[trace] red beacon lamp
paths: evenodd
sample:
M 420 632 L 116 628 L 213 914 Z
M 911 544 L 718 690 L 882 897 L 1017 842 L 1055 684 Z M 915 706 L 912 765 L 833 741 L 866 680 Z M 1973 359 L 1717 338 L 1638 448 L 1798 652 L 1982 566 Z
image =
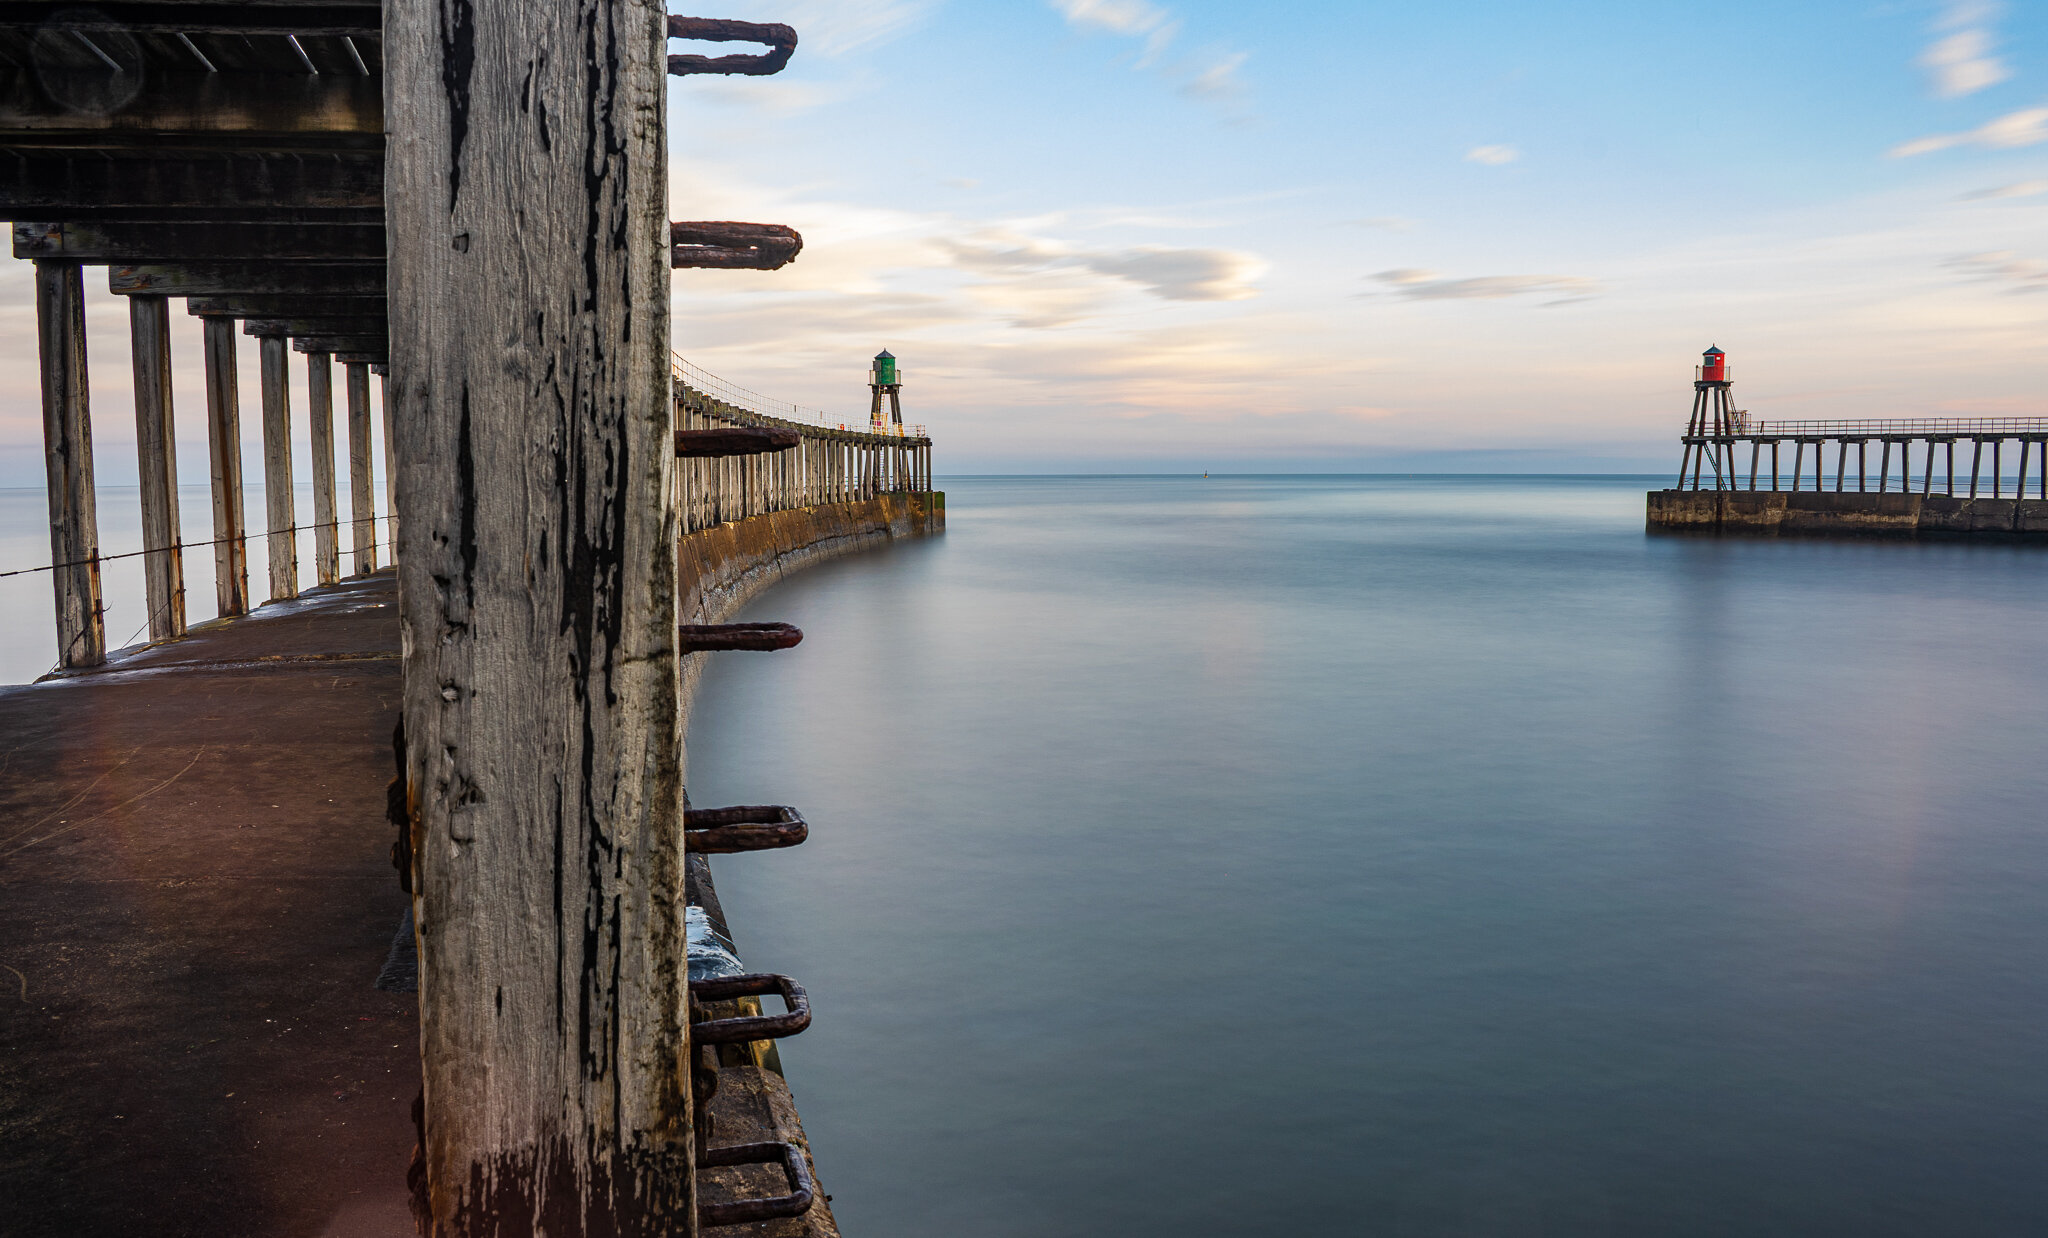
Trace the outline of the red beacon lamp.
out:
M 1700 371 L 1700 381 L 1717 383 L 1729 381 L 1727 375 L 1726 354 L 1716 346 L 1711 346 L 1703 355 L 1703 361 Z

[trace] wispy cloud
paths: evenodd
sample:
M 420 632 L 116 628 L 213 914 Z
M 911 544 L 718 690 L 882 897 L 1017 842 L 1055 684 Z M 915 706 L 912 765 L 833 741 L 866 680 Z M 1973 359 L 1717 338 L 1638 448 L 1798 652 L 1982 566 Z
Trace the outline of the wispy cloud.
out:
M 1148 67 L 1178 34 L 1179 24 L 1166 9 L 1145 0 L 1052 0 L 1053 7 L 1077 28 L 1098 30 L 1128 37 L 1143 38 L 1145 45 L 1138 67 Z
M 2036 196 L 2048 192 L 2048 180 L 2029 180 L 1973 191 L 1960 195 L 1960 200 L 1977 201 Z
M 760 19 L 786 22 L 800 31 L 802 56 L 819 55 L 835 58 L 892 40 L 907 32 L 938 7 L 939 0 L 780 0 L 772 15 Z
M 1520 157 L 1520 151 L 1512 146 L 1495 144 L 1475 147 L 1468 151 L 1464 157 L 1466 161 L 1488 166 L 1501 166 L 1517 161 Z
M 2018 148 L 2048 142 L 2048 107 L 2022 109 L 1995 119 L 1975 129 L 1957 133 L 1926 136 L 1901 144 L 1888 152 L 1891 157 L 1910 157 L 1962 146 L 1971 146 L 1994 149 Z
M 1339 221 L 1341 226 L 1396 232 L 1406 232 L 1414 229 L 1415 221 L 1406 218 L 1395 216 L 1375 216 L 1350 219 Z
M 1221 301 L 1246 299 L 1257 295 L 1251 281 L 1265 270 L 1265 264 L 1254 256 L 1230 250 L 1194 248 L 1179 249 L 1147 245 L 1114 252 L 1086 255 L 1082 261 L 1091 270 L 1133 282 L 1161 299 L 1183 301 Z
M 1135 285 L 1162 300 L 1200 302 L 1242 300 L 1257 295 L 1253 282 L 1267 267 L 1258 257 L 1232 250 L 1141 245 L 1115 249 L 1090 249 L 1003 228 L 987 228 L 963 237 L 940 242 L 960 268 L 986 275 L 1012 277 L 1081 271 Z M 1063 291 L 1078 293 L 1079 288 L 1063 287 Z
M 1603 291 L 1598 283 L 1588 278 L 1556 275 L 1516 275 L 1448 278 L 1426 269 L 1402 268 L 1380 272 L 1371 278 L 1392 287 L 1395 295 L 1412 300 L 1502 299 L 1532 294 L 1552 297 L 1544 304 L 1555 305 L 1590 299 Z
M 1243 93 L 1243 85 L 1237 76 L 1237 71 L 1247 59 L 1248 53 L 1213 53 L 1206 67 L 1197 69 L 1179 88 L 1182 93 L 1196 98 L 1213 99 L 1231 98 Z
M 2019 258 L 2014 251 L 2006 250 L 1965 255 L 1949 260 L 1945 265 L 1974 279 L 2007 284 L 2009 292 L 2024 293 L 2048 291 L 2048 264 Z
M 2004 62 L 1992 54 L 1995 43 L 1988 23 L 2002 12 L 2000 5 L 1979 0 L 1959 0 L 1949 5 L 1935 24 L 1935 30 L 1947 32 L 1928 45 L 1917 62 L 1928 73 L 1935 95 L 1945 98 L 1965 96 L 2003 81 L 2012 75 Z
M 1181 22 L 1167 9 L 1148 0 L 1047 0 L 1075 29 L 1111 34 L 1141 40 L 1143 45 L 1134 67 L 1142 70 L 1158 65 L 1181 30 Z M 1234 98 L 1245 91 L 1237 73 L 1248 57 L 1247 53 L 1211 48 L 1166 67 L 1167 76 L 1179 80 L 1179 92 L 1193 98 L 1212 100 Z

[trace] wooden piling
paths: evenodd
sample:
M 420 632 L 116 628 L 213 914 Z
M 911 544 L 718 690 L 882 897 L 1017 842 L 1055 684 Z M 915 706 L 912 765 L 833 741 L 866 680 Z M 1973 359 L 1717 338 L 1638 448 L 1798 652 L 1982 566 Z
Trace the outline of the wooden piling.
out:
M 287 364 L 290 353 L 287 340 L 280 336 L 259 336 L 260 395 L 265 477 L 269 600 L 289 599 L 298 596 L 297 548 Z
M 375 522 L 372 429 L 368 365 L 361 362 L 349 362 L 345 368 L 349 458 L 352 566 L 354 575 L 364 575 L 376 571 L 378 565 Z
M 211 478 L 217 614 L 224 617 L 245 614 L 249 607 L 245 512 L 240 432 L 236 329 L 232 318 L 206 317 L 201 320 L 206 383 L 209 456 Z
M 140 295 L 128 297 L 136 424 L 144 577 L 150 641 L 167 640 L 183 634 L 187 626 L 177 479 L 171 374 L 168 299 L 164 296 Z
M 334 584 L 340 579 L 338 514 L 334 434 L 332 366 L 331 353 L 315 351 L 306 353 L 312 480 L 313 484 L 316 579 L 320 585 Z
M 35 264 L 38 335 L 49 517 L 59 666 L 67 667 L 97 666 L 105 662 L 106 645 L 101 598 L 81 265 L 72 261 L 38 259 Z
M 652 0 L 469 0 L 455 10 L 431 0 L 389 0 L 384 9 L 386 91 L 409 121 L 386 155 L 391 401 L 405 542 L 398 562 L 407 652 L 404 692 L 424 1087 L 425 1230 L 441 1238 L 527 1233 L 689 1238 L 696 1230 L 685 959 L 673 423 L 670 384 L 664 7 Z
M 385 470 L 386 541 L 388 545 L 390 562 L 397 563 L 400 553 L 400 511 L 396 496 L 398 473 L 396 463 L 396 446 L 392 420 L 388 374 L 379 373 L 379 403 Z

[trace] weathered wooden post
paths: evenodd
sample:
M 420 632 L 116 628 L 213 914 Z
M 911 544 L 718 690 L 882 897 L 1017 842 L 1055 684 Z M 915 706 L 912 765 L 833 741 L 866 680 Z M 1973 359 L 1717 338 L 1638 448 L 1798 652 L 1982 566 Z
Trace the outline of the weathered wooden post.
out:
M 264 454 L 269 598 L 274 601 L 298 596 L 297 545 L 290 428 L 289 392 L 287 364 L 290 352 L 284 336 L 259 336 L 259 357 L 262 434 Z
M 370 406 L 368 365 L 362 362 L 349 362 L 345 370 L 348 431 L 351 514 L 351 544 L 353 575 L 364 575 L 377 570 L 373 475 L 372 418 Z
M 340 578 L 333 405 L 332 358 L 330 353 L 314 351 L 306 354 L 310 432 L 310 453 L 313 487 L 316 580 L 321 586 L 336 583 Z
M 145 586 L 149 636 L 152 641 L 174 638 L 187 630 L 172 402 L 168 297 L 138 294 L 129 298 L 134 393 Z
M 385 469 L 386 538 L 390 553 L 388 557 L 394 565 L 399 557 L 400 517 L 396 499 L 398 480 L 395 439 L 392 419 L 387 366 L 372 366 L 379 379 L 379 407 L 383 438 L 383 454 Z
M 240 615 L 248 611 L 248 571 L 239 414 L 237 339 L 233 318 L 207 316 L 201 320 L 207 396 L 208 438 L 211 477 L 217 613 L 222 616 Z
M 696 1233 L 686 1011 L 673 433 L 668 344 L 669 257 L 664 136 L 664 9 L 657 1 L 389 0 L 385 12 L 389 272 L 390 396 L 405 535 L 399 566 L 424 1076 L 426 1230 L 435 1235 L 688 1235 Z
M 35 269 L 42 402 L 55 609 L 59 665 L 66 667 L 96 666 L 105 662 L 106 646 L 101 599 L 81 265 L 77 262 L 37 259 Z

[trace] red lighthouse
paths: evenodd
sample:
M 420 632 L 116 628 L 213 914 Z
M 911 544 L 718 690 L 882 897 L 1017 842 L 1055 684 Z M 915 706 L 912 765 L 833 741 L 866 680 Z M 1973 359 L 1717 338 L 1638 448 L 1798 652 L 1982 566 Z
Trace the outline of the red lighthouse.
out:
M 1727 382 L 1726 369 L 1726 354 L 1716 346 L 1711 346 L 1703 355 L 1703 361 L 1699 380 L 1709 382 Z
M 1685 447 L 1680 470 L 1680 489 L 1685 487 L 1686 473 L 1692 473 L 1692 488 L 1699 489 L 1703 472 L 1711 468 L 1714 488 L 1734 487 L 1734 438 L 1746 432 L 1746 414 L 1733 408 L 1725 353 L 1715 345 L 1704 352 L 1695 383 L 1695 402 L 1683 442 Z

